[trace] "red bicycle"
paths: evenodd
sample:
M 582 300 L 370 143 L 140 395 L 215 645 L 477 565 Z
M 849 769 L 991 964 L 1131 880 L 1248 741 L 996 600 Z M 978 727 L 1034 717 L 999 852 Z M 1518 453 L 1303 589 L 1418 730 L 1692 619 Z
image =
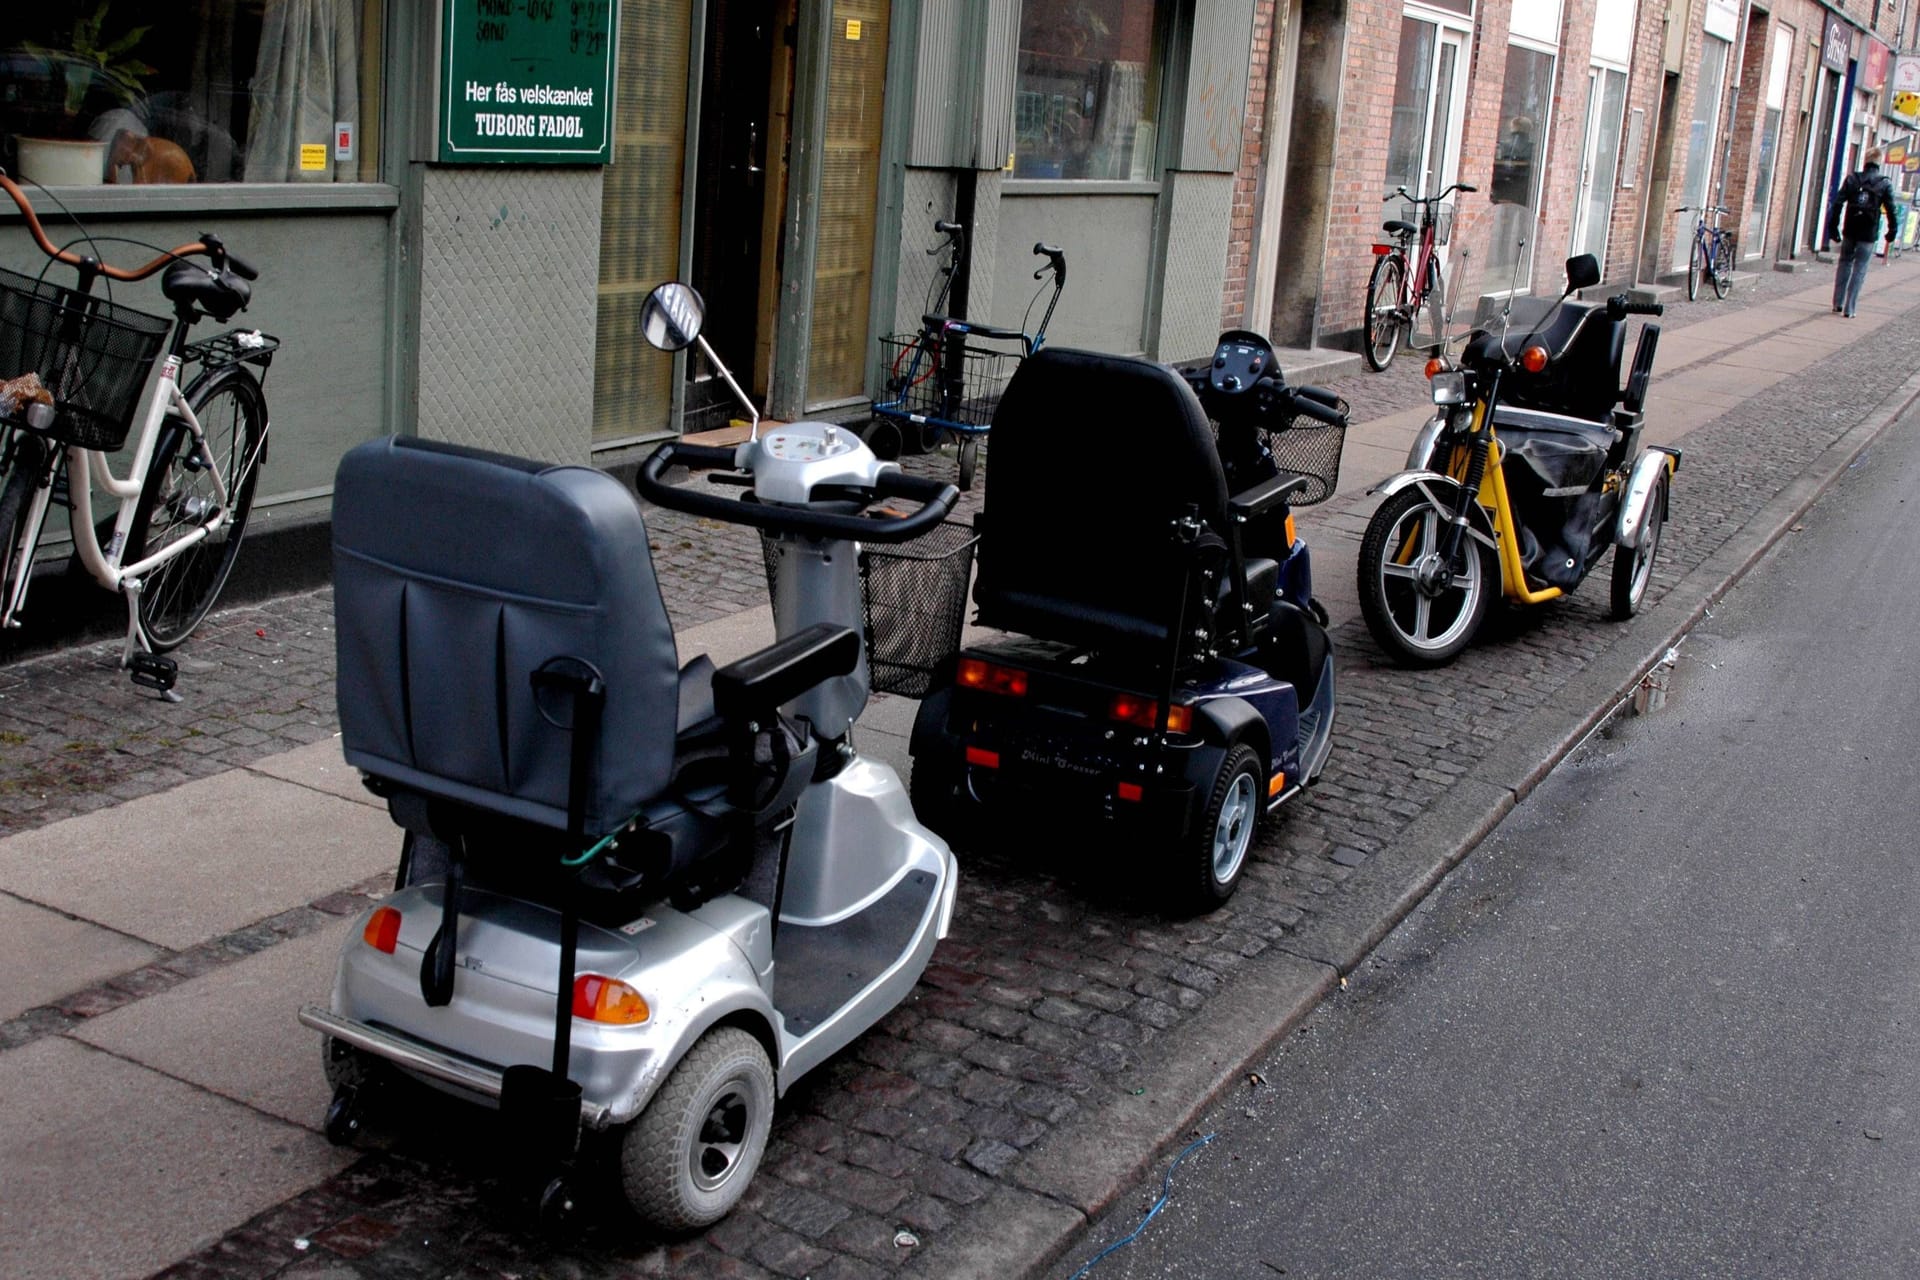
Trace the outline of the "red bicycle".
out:
M 1436 346 L 1444 341 L 1447 313 L 1444 271 L 1435 250 L 1449 241 L 1454 207 L 1443 202 L 1453 192 L 1473 193 L 1476 187 L 1456 182 L 1434 196 L 1414 197 L 1401 186 L 1383 200 L 1404 200 L 1403 217 L 1382 224 L 1391 240 L 1371 247 L 1377 258 L 1367 286 L 1363 352 L 1374 371 L 1385 371 L 1420 312 L 1427 311 Z

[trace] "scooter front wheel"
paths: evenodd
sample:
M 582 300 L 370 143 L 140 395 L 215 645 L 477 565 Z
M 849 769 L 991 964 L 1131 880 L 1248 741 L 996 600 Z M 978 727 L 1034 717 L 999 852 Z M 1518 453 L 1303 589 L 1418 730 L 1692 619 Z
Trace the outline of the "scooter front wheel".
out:
M 1364 619 L 1373 638 L 1394 661 L 1406 667 L 1434 667 L 1450 662 L 1471 640 L 1487 616 L 1502 579 L 1494 550 L 1467 534 L 1451 564 L 1443 562 L 1441 547 L 1451 514 L 1436 507 L 1418 486 L 1390 496 L 1370 520 L 1358 556 L 1358 591 Z
M 770 1130 L 775 1096 L 774 1071 L 760 1042 L 743 1029 L 724 1027 L 706 1033 L 685 1055 L 645 1109 L 622 1136 L 620 1158 L 622 1188 L 630 1208 L 649 1226 L 675 1234 L 705 1228 L 727 1214 L 744 1194 L 760 1164 Z

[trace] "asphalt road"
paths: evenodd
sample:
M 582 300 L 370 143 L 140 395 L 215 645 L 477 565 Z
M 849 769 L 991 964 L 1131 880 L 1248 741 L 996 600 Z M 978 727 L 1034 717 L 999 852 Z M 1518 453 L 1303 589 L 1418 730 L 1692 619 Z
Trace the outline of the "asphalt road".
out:
M 1912 416 L 1886 435 L 1684 644 L 1664 710 L 1612 724 L 1557 771 L 1267 1064 L 1194 1132 L 1218 1134 L 1176 1172 L 1172 1202 L 1136 1242 L 1101 1261 L 1091 1276 L 1883 1277 L 1920 1275 L 1920 1002 L 1920 725 L 1915 688 L 1920 611 L 1920 422 Z M 1054 1274 L 1063 1276 L 1132 1228 L 1161 1189 L 1158 1172 L 1079 1239 Z

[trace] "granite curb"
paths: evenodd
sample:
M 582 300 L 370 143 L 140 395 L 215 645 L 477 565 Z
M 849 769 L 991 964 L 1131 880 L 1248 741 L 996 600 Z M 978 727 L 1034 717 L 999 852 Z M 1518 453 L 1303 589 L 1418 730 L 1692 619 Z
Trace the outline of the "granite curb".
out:
M 1137 1095 L 1112 1099 L 1072 1119 L 1037 1146 L 1015 1177 L 1020 1189 L 1000 1188 L 991 1218 L 1006 1230 L 942 1243 L 921 1256 L 903 1274 L 1021 1277 L 1042 1275 L 1089 1223 L 1190 1136 L 1189 1125 L 1238 1083 L 1275 1043 L 1301 1022 L 1550 772 L 1627 701 L 1652 670 L 1783 537 L 1877 439 L 1920 401 L 1919 372 L 1822 453 L 1813 469 L 1800 474 L 1762 507 L 1732 538 L 1668 591 L 1662 602 L 1692 601 L 1681 618 L 1656 610 L 1630 620 L 1610 647 L 1479 767 L 1481 775 L 1455 785 L 1342 886 L 1345 910 L 1309 917 L 1282 943 L 1241 973 L 1186 1029 L 1185 1042 L 1205 1049 L 1157 1062 Z M 1566 707 L 1591 708 L 1569 724 Z

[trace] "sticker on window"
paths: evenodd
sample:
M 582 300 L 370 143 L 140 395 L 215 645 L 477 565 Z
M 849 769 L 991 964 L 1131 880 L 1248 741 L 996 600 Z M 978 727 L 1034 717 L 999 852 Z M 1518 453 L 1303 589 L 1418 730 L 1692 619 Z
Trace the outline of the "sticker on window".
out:
M 328 147 L 324 144 L 301 144 L 299 156 L 300 168 L 303 172 L 313 172 L 324 171 L 328 164 Z

